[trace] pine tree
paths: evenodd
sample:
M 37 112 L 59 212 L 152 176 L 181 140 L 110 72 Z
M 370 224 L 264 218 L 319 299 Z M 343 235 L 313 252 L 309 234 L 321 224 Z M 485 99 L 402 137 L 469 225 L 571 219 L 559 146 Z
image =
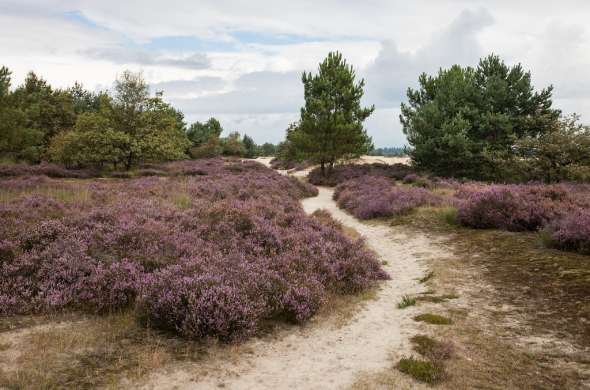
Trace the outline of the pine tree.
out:
M 363 121 L 370 116 L 374 110 L 374 106 L 367 108 L 361 107 L 361 99 L 363 95 L 364 81 L 355 82 L 355 72 L 352 66 L 348 65 L 339 52 L 331 52 L 328 56 L 319 66 L 319 71 L 317 75 L 304 72 L 302 78 L 304 89 L 305 105 L 301 110 L 301 118 L 297 130 L 288 133 L 288 141 L 292 142 L 296 149 L 303 153 L 305 157 L 319 163 L 323 174 L 330 173 L 332 167 L 339 159 L 355 157 L 365 153 L 372 148 L 372 143 L 363 126 Z

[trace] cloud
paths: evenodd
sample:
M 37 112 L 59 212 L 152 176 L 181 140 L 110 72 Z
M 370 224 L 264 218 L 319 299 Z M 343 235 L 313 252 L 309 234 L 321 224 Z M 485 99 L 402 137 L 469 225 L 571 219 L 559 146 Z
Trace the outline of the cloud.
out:
M 210 62 L 206 54 L 200 53 L 195 53 L 183 56 L 178 56 L 174 57 L 167 55 L 158 53 L 150 52 L 144 50 L 121 47 L 111 47 L 109 48 L 96 48 L 79 51 L 80 55 L 95 59 L 109 61 L 118 64 L 137 64 L 145 66 L 166 66 L 196 70 L 205 69 L 210 66 Z
M 229 86 L 230 90 L 224 93 L 210 94 L 195 98 L 174 98 L 170 100 L 189 115 L 205 114 L 209 115 L 230 114 L 240 114 L 244 115 L 261 114 L 296 113 L 303 103 L 303 90 L 301 82 L 301 74 L 297 72 L 287 72 L 283 73 L 264 71 L 244 74 Z
M 176 80 L 154 83 L 150 85 L 152 92 L 163 91 L 166 97 L 174 99 L 191 98 L 202 96 L 223 91 L 226 86 L 226 84 L 224 80 L 218 77 L 210 77 L 204 76 L 189 80 Z
M 381 51 L 375 60 L 364 73 L 367 81 L 367 101 L 374 103 L 379 107 L 390 107 L 404 101 L 407 87 L 416 85 L 418 77 L 423 72 L 432 73 L 441 67 L 446 67 L 453 64 L 474 65 L 485 52 L 477 38 L 479 33 L 493 24 L 493 16 L 485 9 L 479 9 L 475 11 L 469 10 L 463 10 L 454 21 L 439 33 L 434 34 L 430 41 L 413 52 L 407 51 L 401 51 L 393 40 L 388 40 L 383 42 Z

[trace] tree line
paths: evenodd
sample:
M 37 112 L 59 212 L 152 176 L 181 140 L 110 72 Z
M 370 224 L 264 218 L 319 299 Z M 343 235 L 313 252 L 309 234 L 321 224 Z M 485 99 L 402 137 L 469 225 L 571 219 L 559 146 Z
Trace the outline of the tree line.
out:
M 223 128 L 215 118 L 187 126 L 182 113 L 163 100 L 162 91 L 150 96 L 149 87 L 140 74 L 126 71 L 116 80 L 113 92 L 88 92 L 79 83 L 68 89 L 53 89 L 46 81 L 31 72 L 20 87 L 10 90 L 11 75 L 7 67 L 0 68 L 0 155 L 2 159 L 35 163 L 45 160 L 61 163 L 68 167 L 129 168 L 141 163 L 225 155 L 249 157 L 272 154 L 285 161 L 307 160 L 319 164 L 324 175 L 329 175 L 335 163 L 365 154 L 377 153 L 363 123 L 374 112 L 374 106 L 365 107 L 360 103 L 364 93 L 364 79 L 357 80 L 354 68 L 337 52 L 332 52 L 320 63 L 316 74 L 304 71 L 302 78 L 305 103 L 300 112 L 300 120 L 288 126 L 284 141 L 278 145 L 267 143 L 258 146 L 251 137 L 234 132 L 222 138 Z M 521 65 L 509 66 L 499 57 L 492 54 L 480 60 L 476 67 L 455 65 L 434 75 L 420 74 L 417 88 L 407 90 L 407 101 L 401 104 L 400 121 L 410 147 L 402 149 L 383 149 L 381 153 L 409 155 L 416 169 L 440 176 L 502 181 L 590 181 L 590 127 L 582 125 L 578 116 L 565 116 L 552 105 L 553 86 L 538 90 L 533 87 L 531 73 Z
M 70 168 L 88 167 L 116 169 L 129 169 L 141 163 L 167 161 L 195 157 L 225 155 L 249 157 L 275 154 L 276 146 L 272 144 L 257 145 L 251 137 L 234 132 L 225 137 L 221 137 L 223 130 L 218 120 L 212 118 L 204 123 L 196 122 L 187 127 L 183 113 L 164 101 L 162 91 L 151 97 L 148 85 L 140 74 L 125 70 L 115 82 L 113 92 L 90 92 L 78 83 L 67 89 L 55 89 L 44 80 L 32 72 L 28 74 L 23 84 L 11 90 L 11 73 L 7 67 L 0 67 L 0 156 L 3 161 L 38 163 L 42 161 L 56 162 Z

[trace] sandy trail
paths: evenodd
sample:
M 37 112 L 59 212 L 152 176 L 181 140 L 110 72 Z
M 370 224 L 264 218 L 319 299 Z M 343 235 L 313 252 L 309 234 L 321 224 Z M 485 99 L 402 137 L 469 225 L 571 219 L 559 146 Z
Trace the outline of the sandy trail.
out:
M 325 326 L 315 323 L 289 331 L 287 335 L 274 340 L 256 339 L 247 342 L 245 348 L 248 352 L 229 362 L 218 362 L 215 367 L 206 367 L 207 374 L 203 376 L 188 366 L 153 375 L 143 388 L 156 389 L 186 388 L 275 389 L 339 389 L 349 387 L 361 376 L 374 374 L 387 369 L 393 370 L 393 362 L 411 352 L 410 337 L 418 332 L 416 323 L 411 319 L 416 313 L 416 307 L 399 310 L 396 305 L 404 294 L 418 294 L 424 289 L 417 281 L 426 271 L 425 265 L 430 257 L 445 255 L 438 246 L 427 237 L 416 233 L 408 235 L 399 228 L 380 223 L 363 223 L 339 209 L 332 199 L 333 189 L 320 188 L 319 196 L 303 200 L 302 205 L 307 214 L 319 209 L 328 210 L 334 218 L 346 226 L 357 230 L 366 240 L 369 247 L 374 250 L 382 261 L 386 261 L 385 268 L 393 279 L 383 283 L 374 300 L 369 301 L 343 327 Z M 399 373 L 399 382 L 395 388 L 420 388 L 416 383 Z

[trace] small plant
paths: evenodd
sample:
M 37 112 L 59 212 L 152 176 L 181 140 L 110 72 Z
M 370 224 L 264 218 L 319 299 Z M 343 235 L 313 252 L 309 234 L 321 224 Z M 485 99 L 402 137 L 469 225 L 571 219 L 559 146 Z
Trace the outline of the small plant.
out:
M 406 358 L 402 358 L 396 367 L 402 372 L 412 376 L 416 380 L 431 384 L 438 383 L 447 377 L 445 366 L 445 361 L 451 357 L 453 349 L 452 344 L 438 341 L 426 335 L 419 335 L 412 337 L 411 341 L 414 345 L 414 350 L 427 360 L 420 360 L 412 357 Z
M 414 320 L 420 322 L 424 322 L 429 324 L 438 325 L 448 325 L 452 324 L 452 320 L 450 318 L 442 316 L 435 314 L 428 313 L 424 313 L 414 317 Z
M 454 207 L 446 207 L 442 209 L 441 209 L 439 213 L 440 216 L 443 221 L 450 225 L 457 225 L 458 223 L 457 221 L 458 209 Z
M 399 309 L 403 309 L 410 306 L 414 306 L 416 303 L 416 299 L 408 295 L 404 295 L 403 297 L 402 295 L 402 300 L 398 303 L 398 307 Z
M 192 201 L 190 195 L 185 193 L 180 192 L 172 195 L 171 200 L 174 205 L 178 208 L 182 210 L 190 209 L 192 206 Z
M 434 277 L 434 271 L 431 271 L 427 273 L 423 278 L 419 279 L 419 282 L 423 284 L 424 283 L 425 283 L 429 280 Z
M 435 362 L 443 363 L 441 362 L 452 357 L 453 348 L 452 344 L 436 340 L 426 335 L 417 335 L 411 338 L 411 341 L 414 345 L 414 350 L 421 355 Z
M 420 360 L 413 357 L 408 358 L 404 357 L 398 362 L 397 367 L 400 371 L 411 376 L 415 379 L 419 381 L 431 384 L 437 383 L 443 380 L 445 376 L 444 368 L 433 363 L 433 362 L 425 360 Z

